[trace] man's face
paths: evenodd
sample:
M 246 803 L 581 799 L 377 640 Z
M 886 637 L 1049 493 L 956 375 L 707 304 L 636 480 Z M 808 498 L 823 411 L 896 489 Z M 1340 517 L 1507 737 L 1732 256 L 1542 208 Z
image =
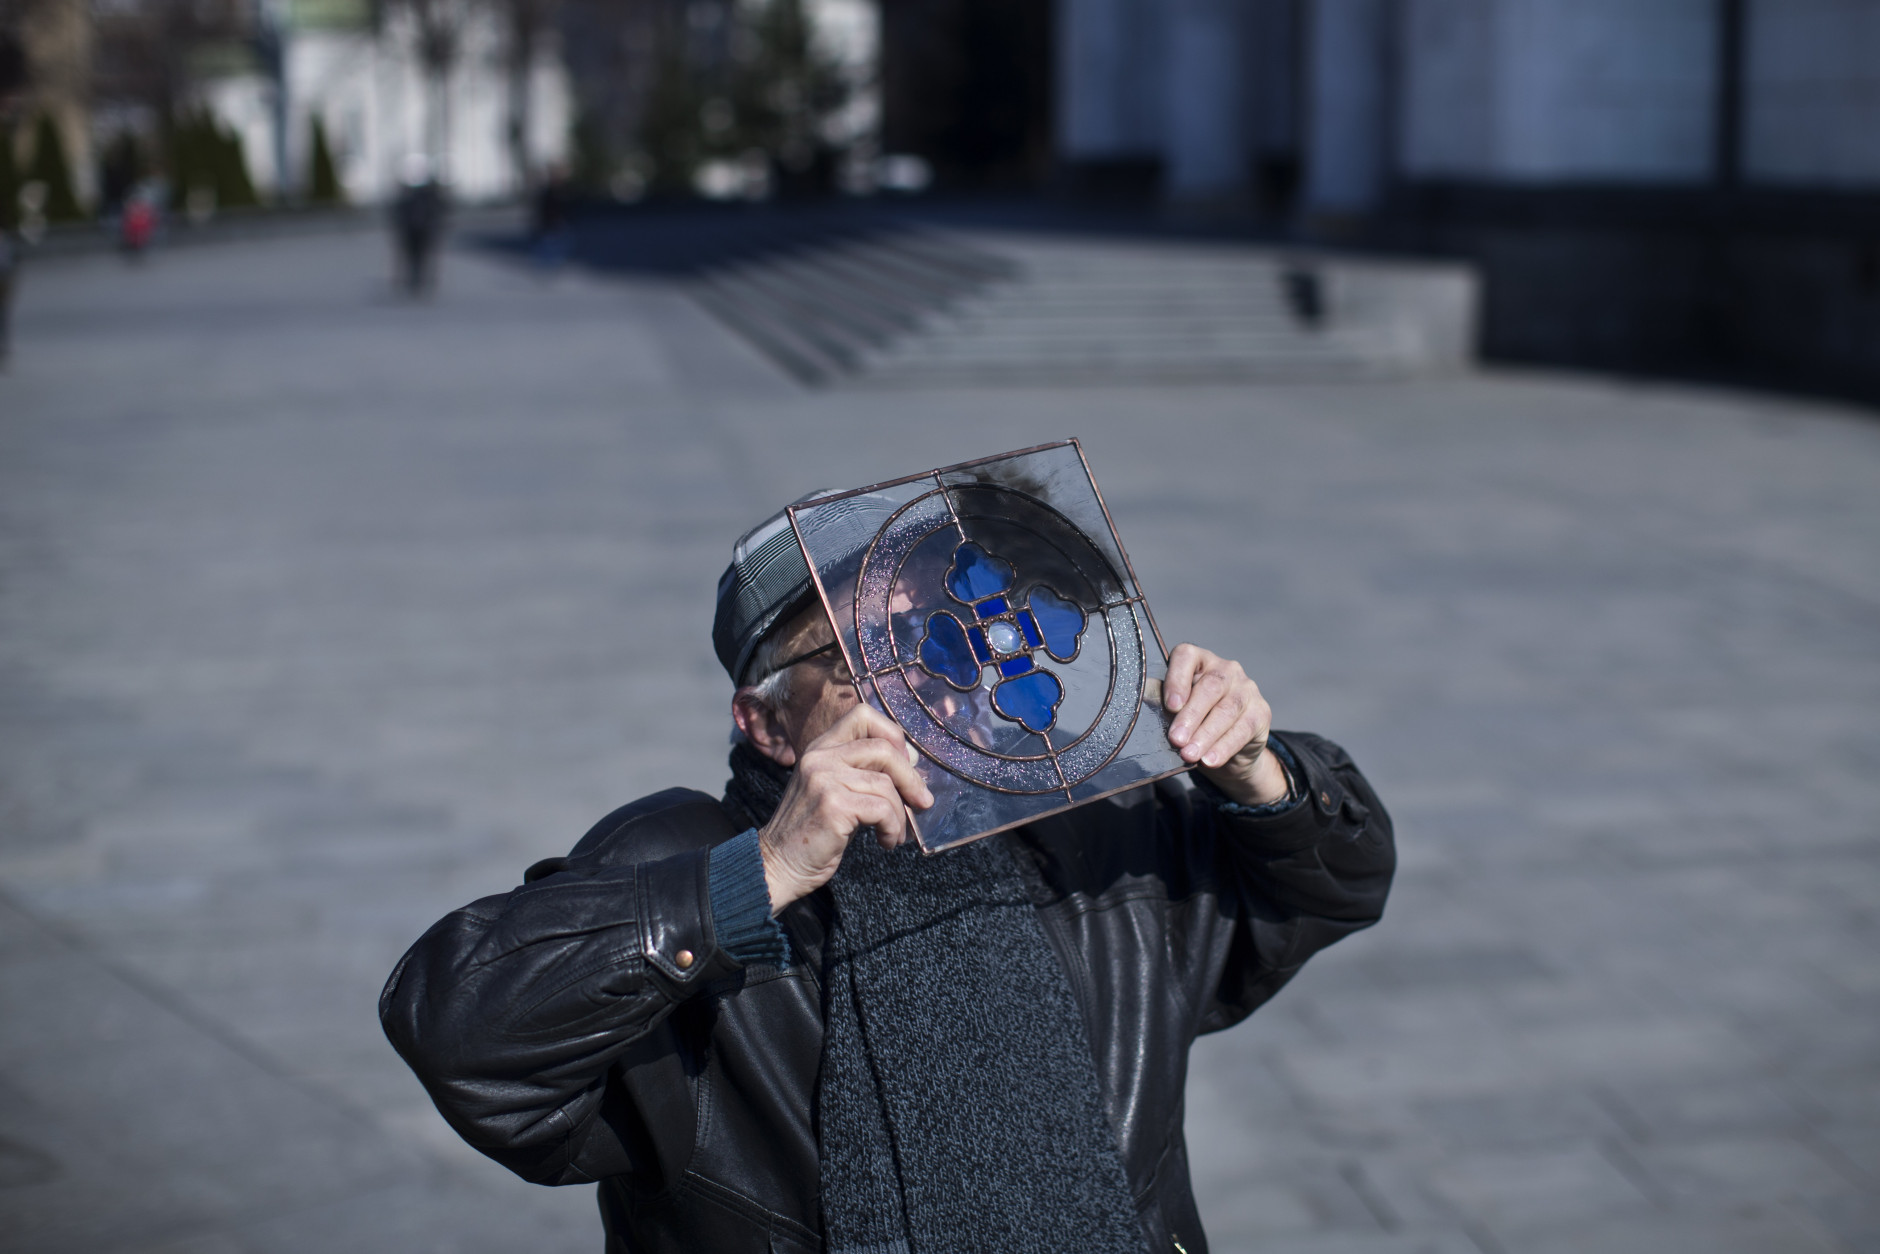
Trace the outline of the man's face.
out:
M 792 667 L 789 698 L 775 714 L 750 708 L 756 703 L 737 702 L 733 715 L 755 746 L 785 766 L 793 765 L 804 749 L 858 703 L 858 697 L 840 650 L 831 650 Z M 821 606 L 812 605 L 780 630 L 781 659 L 797 657 L 835 642 L 833 631 Z

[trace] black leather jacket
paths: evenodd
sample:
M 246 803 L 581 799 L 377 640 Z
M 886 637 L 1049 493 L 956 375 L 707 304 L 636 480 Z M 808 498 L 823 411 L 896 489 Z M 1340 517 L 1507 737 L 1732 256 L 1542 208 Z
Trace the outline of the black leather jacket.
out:
M 817 977 L 827 909 L 826 890 L 792 905 L 781 914 L 797 959 L 788 969 L 740 967 L 715 944 L 707 888 L 707 850 L 737 832 L 717 799 L 675 788 L 611 813 L 565 858 L 531 869 L 532 882 L 453 912 L 424 935 L 396 967 L 380 999 L 383 1027 L 453 1127 L 471 1144 L 528 1180 L 551 1185 L 596 1182 L 610 1250 L 734 1254 L 821 1250 L 817 1148 L 812 1112 L 823 1035 Z M 1233 816 L 1183 776 L 1017 829 L 1021 857 L 1042 922 L 1087 1022 L 1096 1068 L 1151 1251 L 1206 1250 L 1191 1190 L 1182 1127 L 1188 1048 L 1197 1034 L 1230 1027 L 1275 993 L 1313 952 L 1379 919 L 1395 863 L 1389 819 L 1370 787 L 1339 747 L 1309 734 L 1281 733 L 1303 774 L 1304 802 L 1276 816 Z

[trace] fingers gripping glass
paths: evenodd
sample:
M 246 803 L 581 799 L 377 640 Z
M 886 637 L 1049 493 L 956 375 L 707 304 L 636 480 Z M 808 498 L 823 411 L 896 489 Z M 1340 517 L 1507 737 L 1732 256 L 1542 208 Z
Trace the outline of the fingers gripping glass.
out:
M 921 756 L 916 765 L 937 801 L 912 819 L 921 848 L 931 853 L 1189 769 L 1166 737 L 1172 716 L 1160 704 L 1167 655 L 1138 582 L 1075 440 L 938 469 L 792 506 L 789 514 L 853 682 L 865 702 L 897 723 Z

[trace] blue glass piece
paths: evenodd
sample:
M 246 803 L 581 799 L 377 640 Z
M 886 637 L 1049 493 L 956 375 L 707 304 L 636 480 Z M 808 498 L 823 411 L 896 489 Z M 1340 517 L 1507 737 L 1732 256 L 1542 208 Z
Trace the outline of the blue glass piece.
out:
M 1077 655 L 1080 638 L 1086 626 L 1087 619 L 1083 608 L 1043 585 L 1032 588 L 1029 599 L 1029 608 L 1042 634 L 1047 651 L 1057 661 L 1069 661 Z
M 989 662 L 991 655 L 983 629 L 977 626 L 966 629 L 973 653 L 981 664 Z
M 982 602 L 976 607 L 978 616 L 982 621 L 1008 612 L 1008 603 L 1004 597 L 995 597 Z
M 992 701 L 995 709 L 1001 716 L 1019 723 L 1034 733 L 1042 733 L 1054 726 L 1056 709 L 1062 697 L 1062 686 L 1054 675 L 1046 670 L 1033 670 L 1015 677 L 1001 679 L 992 691 Z
M 957 547 L 946 577 L 947 589 L 956 600 L 968 604 L 1008 592 L 1015 579 L 1015 571 L 1011 564 L 992 555 L 977 543 L 968 541 Z
M 1005 659 L 998 665 L 1002 676 L 1014 676 L 1024 673 L 1033 669 L 1033 662 L 1029 655 L 1021 655 Z
M 957 688 L 967 690 L 977 686 L 981 667 L 968 643 L 966 630 L 951 613 L 940 611 L 929 615 L 926 621 L 925 633 L 918 647 L 918 657 L 923 668 Z
M 1042 644 L 1043 640 L 1034 617 L 1028 609 L 1017 614 L 1017 620 L 1024 634 L 1027 644 L 1031 647 L 1036 648 Z
M 999 655 L 1009 655 L 1026 650 L 1026 644 L 1020 631 L 1010 620 L 1002 619 L 985 625 L 983 629 L 990 648 Z

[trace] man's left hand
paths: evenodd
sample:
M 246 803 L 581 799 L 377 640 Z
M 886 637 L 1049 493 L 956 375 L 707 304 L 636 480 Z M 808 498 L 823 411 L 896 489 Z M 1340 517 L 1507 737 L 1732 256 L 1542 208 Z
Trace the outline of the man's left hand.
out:
M 1272 722 L 1271 710 L 1258 688 L 1238 663 L 1184 642 L 1172 652 L 1163 689 L 1164 708 L 1177 715 L 1169 731 L 1170 742 L 1231 800 L 1244 805 L 1264 805 L 1284 799 L 1290 791 L 1285 769 L 1266 745 Z

